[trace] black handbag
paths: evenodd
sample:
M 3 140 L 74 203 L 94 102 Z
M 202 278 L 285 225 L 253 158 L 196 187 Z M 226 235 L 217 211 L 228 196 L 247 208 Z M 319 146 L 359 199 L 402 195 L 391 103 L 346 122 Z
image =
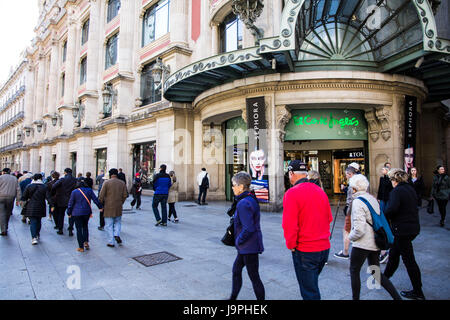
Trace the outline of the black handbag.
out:
M 234 227 L 234 219 L 235 218 L 231 217 L 229 226 L 228 226 L 224 235 L 221 240 L 222 242 L 223 243 L 228 246 L 235 246 Z
M 433 214 L 434 212 L 434 200 L 432 199 L 428 201 L 427 210 L 427 211 L 429 214 Z

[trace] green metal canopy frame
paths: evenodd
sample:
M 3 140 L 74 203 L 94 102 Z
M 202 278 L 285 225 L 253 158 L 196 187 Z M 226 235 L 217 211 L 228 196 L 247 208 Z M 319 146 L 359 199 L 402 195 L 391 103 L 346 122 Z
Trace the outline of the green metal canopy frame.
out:
M 257 75 L 279 72 L 297 72 L 315 70 L 363 70 L 407 74 L 424 80 L 429 79 L 430 83 L 439 82 L 440 93 L 434 98 L 439 99 L 446 95 L 441 91 L 450 88 L 450 81 L 440 82 L 443 74 L 450 76 L 450 65 L 447 60 L 450 55 L 450 41 L 438 37 L 433 10 L 428 0 L 287 0 L 283 9 L 279 36 L 261 39 L 258 46 L 221 54 L 198 61 L 179 70 L 170 76 L 164 83 L 164 96 L 168 101 L 191 102 L 200 94 L 206 90 L 234 80 Z M 415 61 L 424 56 L 431 57 L 421 70 L 414 68 Z M 370 27 L 370 21 L 378 23 L 374 28 Z

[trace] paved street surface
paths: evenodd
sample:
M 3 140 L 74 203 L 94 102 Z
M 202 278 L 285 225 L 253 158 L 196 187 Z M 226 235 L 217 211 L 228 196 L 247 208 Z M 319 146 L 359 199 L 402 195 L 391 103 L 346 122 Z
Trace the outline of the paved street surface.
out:
M 143 197 L 143 210 L 123 214 L 122 231 L 123 246 L 112 248 L 106 247 L 106 231 L 98 231 L 98 209 L 94 213 L 94 218 L 90 220 L 90 250 L 83 253 L 76 252 L 77 245 L 76 236 L 70 237 L 65 229 L 63 237 L 55 233 L 52 222 L 44 217 L 40 244 L 32 247 L 29 226 L 21 223 L 18 207 L 14 212 L 7 237 L 0 237 L 0 300 L 17 299 L 58 300 L 120 299 L 133 300 L 152 299 L 165 300 L 204 299 L 219 300 L 228 298 L 231 290 L 232 265 L 236 254 L 235 248 L 223 246 L 220 240 L 229 221 L 225 211 L 231 203 L 215 202 L 205 206 L 198 206 L 191 202 L 181 202 L 176 204 L 180 222 L 176 224 L 169 222 L 167 227 L 154 227 L 155 219 L 151 209 L 151 197 Z M 439 228 L 439 214 L 428 215 L 423 208 L 420 213 L 421 221 L 421 233 L 413 243 L 417 261 L 422 272 L 423 290 L 427 299 L 450 299 L 450 243 L 449 239 L 450 221 L 445 228 Z M 281 225 L 281 213 L 263 212 L 261 221 L 265 251 L 260 257 L 260 274 L 265 287 L 267 299 L 282 300 L 301 299 L 290 253 L 285 247 Z M 342 212 L 338 217 L 333 237 L 329 260 L 320 277 L 321 299 L 351 299 L 351 289 L 349 271 L 349 261 L 335 258 L 332 253 L 341 250 L 343 219 Z M 147 268 L 131 258 L 166 251 L 183 259 Z M 368 278 L 366 263 L 361 273 L 361 299 L 383 300 L 391 297 L 382 289 L 367 289 L 366 282 Z M 391 280 L 398 290 L 411 290 L 411 285 L 403 262 Z M 256 299 L 245 269 L 243 275 L 243 287 L 238 299 Z M 72 270 L 80 269 L 81 279 L 79 289 L 68 289 L 74 285 Z M 123 207 L 130 209 L 131 196 Z

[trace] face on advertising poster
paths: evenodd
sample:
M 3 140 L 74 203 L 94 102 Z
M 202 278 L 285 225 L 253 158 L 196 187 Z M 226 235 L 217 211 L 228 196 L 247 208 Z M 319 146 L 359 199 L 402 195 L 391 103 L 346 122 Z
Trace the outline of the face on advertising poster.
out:
M 269 197 L 268 190 L 268 180 L 263 178 L 265 174 L 266 156 L 264 150 L 259 149 L 250 153 L 250 160 L 249 162 L 253 180 L 252 181 L 251 187 L 255 192 L 257 199 L 261 202 L 268 202 Z
M 410 169 L 414 167 L 414 151 L 412 147 L 410 147 L 405 149 L 404 158 L 404 163 L 405 171 L 408 173 L 410 173 Z

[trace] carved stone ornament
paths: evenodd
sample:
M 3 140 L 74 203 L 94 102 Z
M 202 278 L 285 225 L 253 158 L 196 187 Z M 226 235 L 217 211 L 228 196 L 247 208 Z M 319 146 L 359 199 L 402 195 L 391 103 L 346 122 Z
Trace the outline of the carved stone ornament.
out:
M 246 105 L 242 110 L 242 117 L 245 123 L 247 123 L 247 110 Z
M 377 108 L 376 112 L 376 116 L 381 126 L 381 135 L 384 140 L 387 141 L 389 140 L 391 136 L 390 121 L 389 107 L 380 107 L 382 108 Z
M 369 135 L 372 141 L 374 142 L 378 141 L 379 137 L 379 125 L 375 116 L 375 112 L 372 110 L 365 112 L 365 117 L 368 123 L 368 129 Z
M 287 106 L 280 106 L 276 108 L 276 126 L 279 131 L 279 136 L 280 142 L 283 142 L 285 137 L 286 132 L 284 131 L 285 127 L 291 118 L 292 116 L 291 112 L 285 107 Z

